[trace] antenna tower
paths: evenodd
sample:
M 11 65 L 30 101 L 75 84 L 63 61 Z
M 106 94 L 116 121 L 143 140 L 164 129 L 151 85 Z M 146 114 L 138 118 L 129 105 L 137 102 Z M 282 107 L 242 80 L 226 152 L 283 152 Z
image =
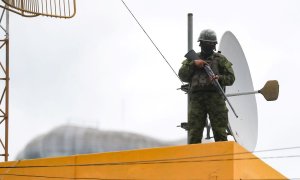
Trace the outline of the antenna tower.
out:
M 0 132 L 0 156 L 4 156 L 4 161 L 8 161 L 8 157 L 9 155 L 8 151 L 9 119 L 9 82 L 10 78 L 9 73 L 9 11 L 20 15 L 24 17 L 35 17 L 40 15 L 44 16 L 60 18 L 71 18 L 75 16 L 76 12 L 76 0 L 2 0 L 2 3 L 0 0 L 0 8 L 1 12 L 0 21 L 0 81 Z

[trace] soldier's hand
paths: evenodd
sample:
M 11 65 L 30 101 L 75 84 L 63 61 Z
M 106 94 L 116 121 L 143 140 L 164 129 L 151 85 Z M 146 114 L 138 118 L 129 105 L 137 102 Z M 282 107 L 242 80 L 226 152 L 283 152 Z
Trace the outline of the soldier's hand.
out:
M 205 64 L 206 65 L 209 64 L 205 61 L 201 59 L 197 59 L 199 60 L 194 60 L 195 65 L 199 68 L 203 68 Z
M 216 79 L 217 80 L 220 78 L 218 77 L 220 76 L 216 75 L 212 77 L 210 77 L 211 82 L 212 81 Z

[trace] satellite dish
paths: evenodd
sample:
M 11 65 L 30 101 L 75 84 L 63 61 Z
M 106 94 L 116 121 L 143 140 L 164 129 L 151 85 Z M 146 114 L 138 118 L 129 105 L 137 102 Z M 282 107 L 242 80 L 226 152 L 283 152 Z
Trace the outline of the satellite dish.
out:
M 232 132 L 234 139 L 241 145 L 250 151 L 254 151 L 257 143 L 258 129 L 258 119 L 256 99 L 254 94 L 251 94 L 243 96 L 235 96 L 229 97 L 230 101 L 238 115 L 238 118 L 235 117 L 232 111 L 229 111 L 229 126 Z M 223 35 L 220 42 L 219 49 L 224 56 L 226 56 L 229 61 L 232 62 L 235 75 L 236 79 L 233 85 L 226 87 L 226 93 L 238 93 L 245 92 L 254 91 L 252 80 L 250 72 L 246 58 L 242 49 L 236 37 L 230 31 L 226 31 Z

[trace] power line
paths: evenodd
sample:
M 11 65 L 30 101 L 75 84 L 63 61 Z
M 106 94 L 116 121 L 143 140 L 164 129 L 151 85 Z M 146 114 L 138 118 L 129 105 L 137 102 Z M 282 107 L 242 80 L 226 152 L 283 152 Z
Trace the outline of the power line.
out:
M 55 179 L 59 179 L 76 180 L 136 180 L 138 179 L 129 178 L 131 179 L 127 179 L 121 178 L 123 179 L 117 178 L 109 178 L 111 179 L 105 178 L 82 178 L 72 177 L 74 178 L 68 177 L 61 177 L 49 176 L 35 175 L 17 174 L 2 174 L 2 176 L 8 176 L 25 177 L 40 178 Z M 253 179 L 255 178 L 250 179 L 246 178 L 248 179 L 238 178 L 240 179 L 232 179 L 235 180 L 285 180 L 287 179 L 279 178 L 265 178 Z M 289 178 L 289 180 L 299 180 L 300 178 Z M 141 179 L 140 177 L 139 179 Z
M 129 8 L 123 0 L 121 0 L 124 5 L 126 8 L 130 13 L 140 27 L 144 32 L 148 38 L 160 54 L 172 70 L 176 76 L 181 82 L 183 84 L 184 84 L 179 77 L 176 72 L 170 64 L 162 53 L 154 42 L 143 27 L 137 19 Z
M 295 146 L 293 147 L 276 148 L 272 149 L 261 150 L 250 152 L 240 152 L 236 153 L 218 154 L 202 156 L 194 156 L 178 158 L 159 159 L 144 161 L 137 161 L 117 162 L 106 163 L 86 164 L 67 164 L 61 165 L 45 166 L 47 165 L 41 166 L 16 166 L 8 167 L 0 166 L 0 169 L 7 168 L 48 168 L 52 167 L 53 168 L 57 167 L 78 166 L 96 166 L 115 165 L 124 165 L 145 164 L 165 163 L 184 162 L 203 162 L 216 161 L 241 160 L 245 160 L 258 159 L 257 157 L 247 158 L 240 158 L 232 159 L 234 158 L 220 159 L 201 160 L 189 161 L 181 161 L 184 160 L 193 159 L 206 158 L 210 158 L 226 156 L 230 156 L 243 155 L 253 153 L 270 152 L 288 150 L 296 149 L 300 149 L 300 146 Z M 264 159 L 295 158 L 300 157 L 300 155 L 292 155 L 288 156 L 278 156 L 260 157 L 260 159 Z M 17 161 L 21 163 L 21 160 Z
M 187 157 L 181 158 L 165 159 L 145 161 L 120 162 L 108 163 L 83 164 L 67 164 L 63 165 L 43 166 L 18 166 L 6 167 L 0 166 L 0 169 L 7 168 L 11 169 L 32 168 L 53 168 L 68 167 L 73 166 L 71 167 L 79 166 L 83 167 L 90 166 L 102 166 L 125 165 L 148 164 L 156 164 L 179 163 L 195 163 L 212 162 L 242 160 L 256 160 L 260 158 L 255 157 L 241 158 L 227 158 L 223 159 L 219 158 L 213 159 L 203 160 L 203 158 L 216 157 L 234 155 L 239 155 L 248 154 L 251 152 L 242 152 L 240 153 L 220 154 L 208 156 L 203 156 Z M 63 179 L 86 180 L 112 180 L 110 179 L 104 178 L 106 179 L 100 178 L 79 178 L 63 177 L 47 176 L 37 175 L 15 174 L 11 173 L 8 173 L 4 174 L 0 174 L 0 176 L 15 176 L 43 178 L 54 179 Z M 300 149 L 299 145 L 294 147 L 290 147 L 280 148 L 265 150 L 255 151 L 256 153 L 265 152 L 281 151 L 283 150 Z M 299 158 L 300 156 L 300 155 L 290 155 L 288 156 L 277 156 L 261 157 L 260 159 L 277 159 L 282 158 Z M 201 160 L 187 160 L 189 159 L 193 159 L 194 158 L 201 158 Z M 300 180 L 300 178 L 289 178 L 295 180 Z M 126 179 L 122 179 L 114 178 L 112 179 L 121 180 L 128 180 Z M 256 180 L 254 179 L 242 179 L 245 180 Z M 267 178 L 265 178 L 265 180 L 270 180 Z M 22 161 L 17 161 L 20 162 Z
M 238 180 L 285 180 L 287 179 L 279 178 L 261 178 L 257 179 L 253 178 L 249 179 L 248 178 L 244 179 L 245 178 L 241 178 Z M 299 180 L 300 178 L 287 178 L 290 180 Z
M 117 178 L 108 178 L 110 179 L 106 178 L 80 178 L 72 177 L 74 178 L 69 177 L 65 177 L 51 176 L 35 175 L 18 174 L 14 174 L 10 173 L 11 174 L 0 174 L 0 176 L 8 176 L 25 177 L 40 178 L 55 179 L 59 179 L 76 180 L 135 180 L 133 179 L 127 179 L 121 178 L 123 179 Z
M 227 154 L 218 154 L 206 156 L 194 156 L 178 158 L 159 159 L 144 161 L 138 161 L 116 162 L 105 163 L 83 164 L 71 164 L 55 165 L 47 166 L 49 165 L 31 166 L 14 166 L 8 167 L 4 166 L 0 166 L 0 169 L 9 168 L 52 168 L 61 167 L 80 166 L 103 166 L 124 165 L 128 165 L 145 164 L 149 164 L 170 163 L 177 163 L 198 162 L 204 162 L 223 161 L 244 160 L 253 160 L 258 159 L 257 157 L 245 158 L 236 158 L 216 159 L 200 160 L 186 161 L 190 159 L 211 158 L 218 157 L 243 155 L 253 153 L 270 152 L 295 149 L 300 149 L 300 146 L 295 146 L 293 147 L 278 148 L 272 149 L 262 150 L 250 152 L 229 153 Z M 260 159 L 273 159 L 292 158 L 296 158 L 300 157 L 300 155 L 287 155 L 285 156 L 276 156 L 260 157 Z M 21 160 L 17 161 L 21 163 Z
M 269 149 L 261 150 L 253 151 L 250 153 L 254 153 L 269 152 L 276 151 L 289 150 L 296 149 L 300 149 L 300 146 L 291 146 L 293 147 L 289 147 L 277 148 Z
M 158 160 L 140 161 L 119 162 L 102 163 L 84 164 L 72 164 L 52 165 L 48 165 L 28 166 L 13 166 L 9 167 L 5 166 L 0 166 L 0 169 L 11 168 L 11 169 L 38 168 L 50 168 L 71 167 L 78 167 L 99 166 L 110 166 L 127 165 L 148 164 L 161 164 L 182 163 L 198 163 L 211 162 L 232 161 L 249 160 L 270 159 L 294 158 L 299 158 L 300 156 L 300 155 L 291 155 L 287 156 L 274 156 L 262 157 L 258 158 L 258 157 L 238 158 L 211 159 L 205 160 L 186 160 L 179 158 L 175 158 L 171 160 L 167 159 Z M 204 158 L 202 157 L 194 157 L 195 159 L 198 158 Z

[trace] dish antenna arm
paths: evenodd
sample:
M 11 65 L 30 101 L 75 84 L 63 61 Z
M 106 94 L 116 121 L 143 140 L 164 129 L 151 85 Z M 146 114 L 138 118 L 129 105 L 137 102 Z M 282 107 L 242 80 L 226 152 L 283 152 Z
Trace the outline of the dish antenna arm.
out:
M 246 95 L 256 94 L 258 93 L 262 94 L 267 101 L 274 101 L 278 99 L 279 93 L 279 84 L 277 80 L 271 80 L 267 81 L 262 89 L 254 91 L 248 92 L 234 93 L 230 94 L 226 94 L 227 97 L 237 96 Z

